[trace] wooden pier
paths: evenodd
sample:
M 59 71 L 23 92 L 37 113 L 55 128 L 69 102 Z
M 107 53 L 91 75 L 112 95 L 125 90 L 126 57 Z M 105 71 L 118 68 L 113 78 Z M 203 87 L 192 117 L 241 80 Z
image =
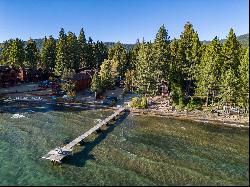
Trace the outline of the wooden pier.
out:
M 72 155 L 73 147 L 81 143 L 87 137 L 94 132 L 96 132 L 104 125 L 106 125 L 117 116 L 121 114 L 125 109 L 126 108 L 119 108 L 115 113 L 108 117 L 103 120 L 83 134 L 78 137 L 63 147 L 58 147 L 52 150 L 44 156 L 41 158 L 56 162 L 61 163 L 63 158 L 69 155 Z

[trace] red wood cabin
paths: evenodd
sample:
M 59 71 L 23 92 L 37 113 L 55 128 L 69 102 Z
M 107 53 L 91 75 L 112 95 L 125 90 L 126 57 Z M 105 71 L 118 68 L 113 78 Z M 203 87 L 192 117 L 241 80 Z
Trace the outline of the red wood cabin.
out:
M 76 91 L 80 91 L 90 87 L 90 86 L 92 79 L 93 76 L 95 72 L 94 70 L 83 70 L 78 73 L 74 74 L 73 78 L 72 79 L 74 82 L 76 87 L 75 89 Z M 55 95 L 57 95 L 60 91 L 61 90 L 60 85 L 60 81 L 58 78 L 56 82 L 55 80 L 52 84 L 52 93 Z
M 43 80 L 43 78 L 42 78 L 44 73 L 43 73 L 42 69 L 37 69 L 39 70 L 28 68 L 19 68 L 19 70 L 18 77 L 19 81 L 24 82 L 37 82 Z
M 23 68 L 19 68 L 19 69 L 7 66 L 1 65 L 0 66 L 0 88 L 5 87 L 15 86 L 18 82 L 36 82 L 44 80 L 48 80 L 49 76 L 53 75 L 51 74 L 52 73 L 48 71 L 44 71 L 41 69 L 35 70 L 37 69 Z
M 0 88 L 2 87 L 6 87 L 15 86 L 17 82 L 17 73 L 19 71 L 13 68 L 11 68 L 7 66 L 0 66 Z
M 75 80 L 76 91 L 79 91 L 87 88 L 91 86 L 90 85 L 92 80 L 92 78 L 95 72 L 94 70 L 86 70 L 82 71 L 78 73 L 76 73 L 73 77 L 74 82 Z

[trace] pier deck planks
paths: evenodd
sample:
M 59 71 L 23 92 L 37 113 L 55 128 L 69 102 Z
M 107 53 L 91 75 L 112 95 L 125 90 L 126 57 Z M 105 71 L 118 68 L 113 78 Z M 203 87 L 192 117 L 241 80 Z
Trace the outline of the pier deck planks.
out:
M 94 132 L 99 129 L 104 125 L 105 125 L 125 110 L 125 108 L 120 108 L 114 113 L 110 116 L 106 118 L 90 129 L 86 132 L 75 139 L 63 147 L 61 148 L 59 147 L 52 150 L 44 156 L 41 158 L 56 162 L 61 163 L 63 158 L 71 154 L 72 154 L 73 147 L 77 145 L 81 142 L 87 137 Z

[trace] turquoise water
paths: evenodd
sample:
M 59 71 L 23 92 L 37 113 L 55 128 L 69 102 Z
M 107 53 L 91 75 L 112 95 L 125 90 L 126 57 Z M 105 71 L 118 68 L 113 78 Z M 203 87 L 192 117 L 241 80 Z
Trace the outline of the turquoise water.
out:
M 0 185 L 249 185 L 249 131 L 215 125 L 155 117 L 133 116 L 127 113 L 114 124 L 100 134 L 94 134 L 89 137 L 85 145 L 76 147 L 73 156 L 66 159 L 63 165 L 55 165 L 41 158 L 48 151 L 73 139 L 96 124 L 98 119 L 103 119 L 113 111 L 93 110 L 83 110 L 74 108 L 49 105 L 20 103 L 7 104 L 1 103 L 0 124 Z M 24 115 L 24 118 L 16 119 L 10 118 L 16 113 Z

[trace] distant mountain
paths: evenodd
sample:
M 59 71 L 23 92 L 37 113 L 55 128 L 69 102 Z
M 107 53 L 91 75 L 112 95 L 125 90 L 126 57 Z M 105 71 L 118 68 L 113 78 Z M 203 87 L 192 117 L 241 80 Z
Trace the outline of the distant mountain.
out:
M 36 42 L 38 49 L 42 50 L 41 49 L 43 44 L 44 39 L 34 39 L 35 43 Z M 128 52 L 134 45 L 135 44 L 122 44 L 125 48 Z M 115 43 L 116 42 L 103 42 L 108 48 L 112 47 Z M 26 46 L 27 41 L 24 41 L 24 42 Z
M 132 49 L 135 44 L 122 44 L 125 48 L 128 52 L 131 48 Z M 108 48 L 112 47 L 115 43 L 116 42 L 104 42 L 104 43 Z
M 244 34 L 244 35 L 237 36 L 238 41 L 242 44 L 243 47 L 245 47 L 249 46 L 249 32 L 248 34 Z M 205 40 L 200 42 L 207 44 L 208 44 L 212 41 L 208 41 Z M 222 39 L 220 40 L 223 44 L 224 43 L 226 39 Z
M 245 47 L 249 46 L 249 33 L 247 34 L 241 35 L 236 38 L 241 42 L 241 44 Z

